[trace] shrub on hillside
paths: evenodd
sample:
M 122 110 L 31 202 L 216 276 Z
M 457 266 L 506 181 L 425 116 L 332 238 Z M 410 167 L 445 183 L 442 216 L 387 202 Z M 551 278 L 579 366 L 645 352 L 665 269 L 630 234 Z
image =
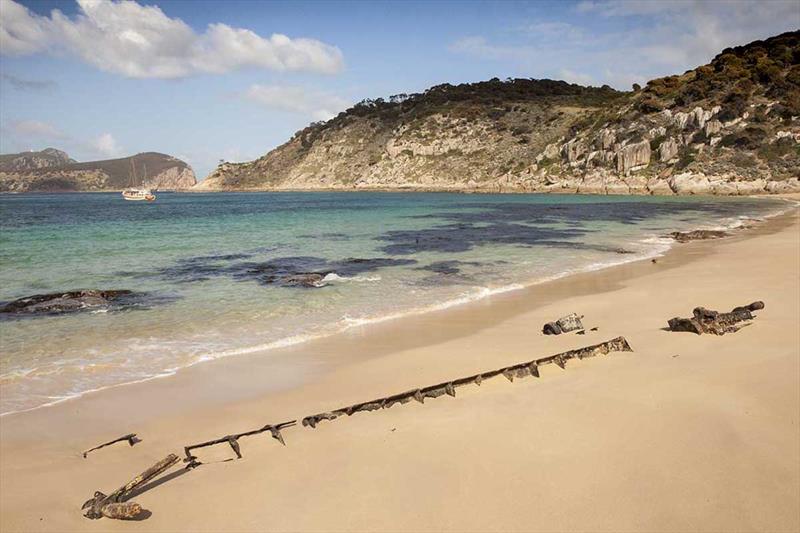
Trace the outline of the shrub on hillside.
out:
M 763 128 L 756 126 L 747 126 L 744 130 L 724 136 L 720 141 L 720 145 L 724 147 L 729 147 L 743 149 L 754 150 L 760 147 L 763 143 L 767 136 L 767 132 Z

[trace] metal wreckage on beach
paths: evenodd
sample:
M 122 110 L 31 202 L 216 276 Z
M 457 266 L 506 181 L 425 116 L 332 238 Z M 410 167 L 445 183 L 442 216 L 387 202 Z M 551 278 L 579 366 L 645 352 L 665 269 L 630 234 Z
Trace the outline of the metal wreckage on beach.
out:
M 302 426 L 314 428 L 322 421 L 336 419 L 342 416 L 351 416 L 356 413 L 390 408 L 398 404 L 405 404 L 413 400 L 423 404 L 426 399 L 447 395 L 455 397 L 456 388 L 472 384 L 479 385 L 484 380 L 502 375 L 512 382 L 516 378 L 539 377 L 539 367 L 553 363 L 563 369 L 570 359 L 581 359 L 621 351 L 632 352 L 632 348 L 624 337 L 618 337 L 601 343 L 489 371 L 348 406 L 335 410 L 307 416 L 302 419 Z M 85 502 L 82 508 L 86 517 L 96 519 L 104 517 L 119 519 L 137 519 L 144 511 L 140 505 L 129 500 L 136 494 L 143 492 L 143 486 L 171 468 L 180 461 L 177 455 L 170 454 L 109 495 L 97 491 L 93 497 Z M 285 445 L 281 430 L 297 425 L 297 419 L 277 424 L 268 424 L 262 427 L 241 433 L 228 435 L 201 443 L 189 445 L 184 448 L 184 461 L 187 471 L 202 464 L 192 453 L 196 449 L 227 443 L 239 459 L 243 457 L 238 439 L 268 432 L 271 437 Z M 128 435 L 97 447 L 128 439 Z

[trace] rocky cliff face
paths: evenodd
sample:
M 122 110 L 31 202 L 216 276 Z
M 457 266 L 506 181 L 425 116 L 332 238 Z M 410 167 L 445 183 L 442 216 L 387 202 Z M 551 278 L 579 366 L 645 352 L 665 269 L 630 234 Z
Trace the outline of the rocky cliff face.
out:
M 168 155 L 152 152 L 147 152 L 124 158 L 109 160 L 79 163 L 74 162 L 50 165 L 32 168 L 16 168 L 0 164 L 0 192 L 22 192 L 45 191 L 51 192 L 120 190 L 130 186 L 145 186 L 162 190 L 187 190 L 196 184 L 195 172 L 184 162 Z M 1 156 L 4 162 L 8 156 Z
M 152 176 L 145 180 L 144 185 L 152 189 L 167 190 L 185 190 L 197 185 L 196 177 L 192 169 L 188 165 L 184 166 L 176 165 L 167 168 Z
M 60 166 L 77 162 L 70 158 L 67 153 L 53 148 L 47 148 L 38 152 L 26 152 L 0 155 L 0 171 L 5 172 L 10 172 L 21 171 Z
M 594 89 L 545 80 L 494 80 L 475 84 L 437 86 L 421 94 L 360 103 L 330 121 L 309 126 L 287 142 L 254 162 L 222 165 L 197 186 L 198 190 L 281 189 L 398 189 L 668 194 L 741 194 L 800 191 L 800 32 L 793 32 L 721 52 L 711 63 L 680 75 L 650 81 L 645 88 L 622 94 L 608 88 Z

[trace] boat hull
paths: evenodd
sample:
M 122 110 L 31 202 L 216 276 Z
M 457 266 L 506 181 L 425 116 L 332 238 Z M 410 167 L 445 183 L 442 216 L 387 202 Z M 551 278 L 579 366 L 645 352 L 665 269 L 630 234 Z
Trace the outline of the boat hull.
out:
M 122 194 L 123 199 L 127 201 L 146 201 L 151 202 L 155 200 L 156 198 L 154 194 L 148 190 L 124 190 Z

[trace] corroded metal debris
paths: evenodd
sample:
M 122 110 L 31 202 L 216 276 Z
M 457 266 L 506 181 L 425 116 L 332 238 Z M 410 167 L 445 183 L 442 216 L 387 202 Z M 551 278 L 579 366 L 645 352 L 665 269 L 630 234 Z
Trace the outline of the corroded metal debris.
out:
M 570 359 L 579 359 L 607 354 L 613 351 L 633 351 L 623 336 L 602 343 L 453 380 L 349 406 L 335 410 L 305 417 L 302 421 L 303 426 L 314 427 L 323 420 L 333 420 L 341 416 L 350 416 L 358 412 L 386 409 L 413 401 L 424 403 L 426 399 L 447 395 L 456 397 L 456 388 L 471 384 L 480 385 L 483 380 L 503 375 L 510 381 L 530 376 L 539 377 L 539 366 L 554 364 L 564 368 Z M 86 518 L 97 519 L 103 517 L 119 519 L 136 519 L 144 512 L 140 505 L 125 500 L 136 488 L 157 477 L 181 460 L 174 453 L 154 465 L 108 496 L 99 491 L 82 506 Z M 281 430 L 296 425 L 296 419 L 273 425 L 266 425 L 260 428 L 184 447 L 186 468 L 190 469 L 202 464 L 191 452 L 196 449 L 221 444 L 228 444 L 238 458 L 242 457 L 239 439 L 267 432 L 276 440 L 285 445 Z M 132 434 L 100 446 L 136 437 Z
M 329 420 L 334 420 L 342 416 L 350 416 L 358 412 L 389 408 L 397 404 L 404 404 L 414 400 L 422 404 L 428 398 L 436 398 L 444 395 L 455 396 L 457 387 L 473 384 L 480 385 L 483 380 L 502 375 L 512 382 L 516 378 L 522 378 L 530 376 L 539 377 L 539 367 L 548 364 L 555 364 L 564 369 L 567 361 L 576 358 L 581 359 L 598 355 L 604 355 L 613 351 L 633 351 L 623 336 L 599 344 L 562 353 L 478 374 L 431 386 L 407 391 L 390 396 L 352 405 L 331 411 L 308 416 L 302 419 L 302 426 L 314 428 L 322 421 Z
M 260 434 L 268 431 L 274 439 L 278 440 L 281 444 L 285 445 L 281 430 L 284 428 L 294 426 L 297 420 L 292 420 L 274 425 L 266 425 L 260 428 L 236 434 L 229 435 L 216 439 L 197 444 L 191 445 L 184 448 L 185 457 L 183 462 L 187 463 L 187 468 L 193 468 L 201 464 L 191 452 L 192 450 L 224 443 L 228 443 L 238 458 L 242 458 L 241 450 L 238 441 L 239 438 Z
M 583 331 L 584 327 L 581 320 L 584 316 L 578 316 L 575 312 L 568 315 L 563 317 L 562 317 L 555 321 L 546 323 L 543 327 L 543 333 L 546 335 L 559 335 L 559 334 L 577 330 Z
M 121 519 L 132 519 L 138 517 L 143 510 L 139 504 L 124 501 L 126 497 L 143 484 L 155 478 L 180 461 L 176 454 L 170 454 L 109 495 L 96 491 L 93 498 L 86 501 L 80 509 L 85 510 L 84 516 L 94 520 L 103 517 Z
M 141 442 L 141 438 L 140 440 L 135 433 L 131 433 L 118 438 L 99 445 L 92 448 L 83 452 L 82 453 L 83 457 L 87 458 L 88 453 L 110 445 L 114 444 L 118 442 L 127 441 L 131 447 L 137 443 Z
M 671 331 L 683 331 L 699 334 L 708 333 L 719 335 L 735 332 L 751 323 L 750 321 L 755 318 L 753 311 L 764 309 L 764 302 L 757 301 L 745 306 L 737 307 L 728 313 L 721 313 L 701 307 L 694 308 L 692 318 L 684 318 L 676 317 L 669 320 L 668 324 Z

